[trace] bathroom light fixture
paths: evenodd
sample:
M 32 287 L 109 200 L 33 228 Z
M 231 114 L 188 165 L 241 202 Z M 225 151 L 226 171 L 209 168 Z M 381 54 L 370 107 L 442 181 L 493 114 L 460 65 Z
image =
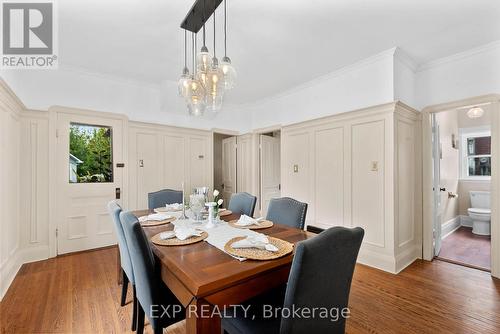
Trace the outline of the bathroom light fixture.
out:
M 467 111 L 467 116 L 472 119 L 479 118 L 484 115 L 484 110 L 481 108 L 477 106 L 475 106 Z
M 181 24 L 182 29 L 191 31 L 194 36 L 199 30 L 203 29 L 203 45 L 199 53 L 196 54 L 197 47 L 195 36 L 193 40 L 193 66 L 191 75 L 189 75 L 189 70 L 186 65 L 186 55 L 185 56 L 184 67 L 183 71 L 178 83 L 179 95 L 185 98 L 188 110 L 190 115 L 199 116 L 204 114 L 205 109 L 215 112 L 221 109 L 225 92 L 234 87 L 236 79 L 236 72 L 231 63 L 231 59 L 227 55 L 227 9 L 226 0 L 212 0 L 208 0 L 208 8 L 207 5 L 207 0 L 196 0 L 186 17 Z M 216 20 L 215 18 L 216 8 L 224 1 L 224 56 L 220 62 L 216 56 Z M 206 40 L 205 24 L 213 13 L 213 26 L 214 30 L 213 43 L 213 58 L 210 54 L 205 44 Z M 185 55 L 186 54 L 186 38 L 185 36 Z

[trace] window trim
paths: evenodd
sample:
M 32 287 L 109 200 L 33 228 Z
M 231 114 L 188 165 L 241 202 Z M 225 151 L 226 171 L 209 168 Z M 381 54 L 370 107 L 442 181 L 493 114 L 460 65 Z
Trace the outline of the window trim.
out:
M 468 175 L 468 162 L 467 160 L 469 157 L 467 153 L 467 138 L 487 137 L 491 137 L 491 128 L 488 126 L 480 126 L 482 127 L 464 128 L 459 128 L 459 136 L 460 140 L 459 145 L 459 157 L 460 155 L 459 164 L 460 180 L 469 181 L 490 181 L 492 176 L 472 176 Z M 475 155 L 472 157 L 490 157 L 491 160 L 491 151 L 489 155 Z

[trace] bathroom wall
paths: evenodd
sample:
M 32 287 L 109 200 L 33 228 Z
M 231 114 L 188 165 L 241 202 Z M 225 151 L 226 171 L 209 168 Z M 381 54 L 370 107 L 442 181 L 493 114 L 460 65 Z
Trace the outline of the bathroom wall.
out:
M 459 215 L 468 215 L 467 209 L 471 207 L 469 193 L 471 191 L 490 191 L 490 181 L 486 181 L 482 180 L 478 181 L 470 180 L 459 180 L 458 195 L 459 193 Z M 470 119 L 466 114 L 469 109 L 458 110 L 458 124 L 459 128 L 466 128 L 477 127 L 490 126 L 492 121 L 491 118 L 492 111 L 490 105 L 480 107 L 485 111 L 482 117 L 474 119 Z
M 442 112 L 437 114 L 437 119 L 440 129 L 440 137 L 442 156 L 440 165 L 441 177 L 441 182 L 440 186 L 446 188 L 446 191 L 441 193 L 441 201 L 443 212 L 442 219 L 442 223 L 445 224 L 456 218 L 459 213 L 459 209 L 458 198 L 448 198 L 448 191 L 457 194 L 459 186 L 459 153 L 458 146 L 455 148 L 452 147 L 452 135 L 454 135 L 455 139 L 458 139 L 458 119 L 457 111 L 453 110 Z

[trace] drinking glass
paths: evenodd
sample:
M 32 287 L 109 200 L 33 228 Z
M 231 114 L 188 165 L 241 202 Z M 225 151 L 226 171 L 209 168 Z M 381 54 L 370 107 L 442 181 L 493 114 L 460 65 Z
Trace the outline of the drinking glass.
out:
M 201 213 L 204 208 L 205 202 L 205 196 L 202 194 L 193 194 L 191 195 L 190 196 L 190 208 L 194 215 L 195 220 L 198 221 L 202 220 L 202 216 Z

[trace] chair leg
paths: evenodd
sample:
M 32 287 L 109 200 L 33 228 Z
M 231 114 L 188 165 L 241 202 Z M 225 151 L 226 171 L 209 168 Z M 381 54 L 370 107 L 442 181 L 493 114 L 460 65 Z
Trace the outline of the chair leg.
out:
M 133 309 L 132 322 L 132 326 L 131 330 L 134 331 L 136 331 L 137 327 L 137 306 L 138 302 L 136 296 L 136 290 L 135 285 L 132 285 L 133 293 Z
M 163 334 L 163 328 L 161 326 L 157 325 L 155 327 L 154 325 L 153 332 L 155 334 Z
M 124 306 L 126 301 L 127 291 L 129 280 L 127 276 L 123 270 L 122 271 L 122 289 L 121 302 L 121 306 Z
M 142 307 L 138 301 L 137 306 L 137 334 L 143 334 L 144 330 L 145 313 Z

